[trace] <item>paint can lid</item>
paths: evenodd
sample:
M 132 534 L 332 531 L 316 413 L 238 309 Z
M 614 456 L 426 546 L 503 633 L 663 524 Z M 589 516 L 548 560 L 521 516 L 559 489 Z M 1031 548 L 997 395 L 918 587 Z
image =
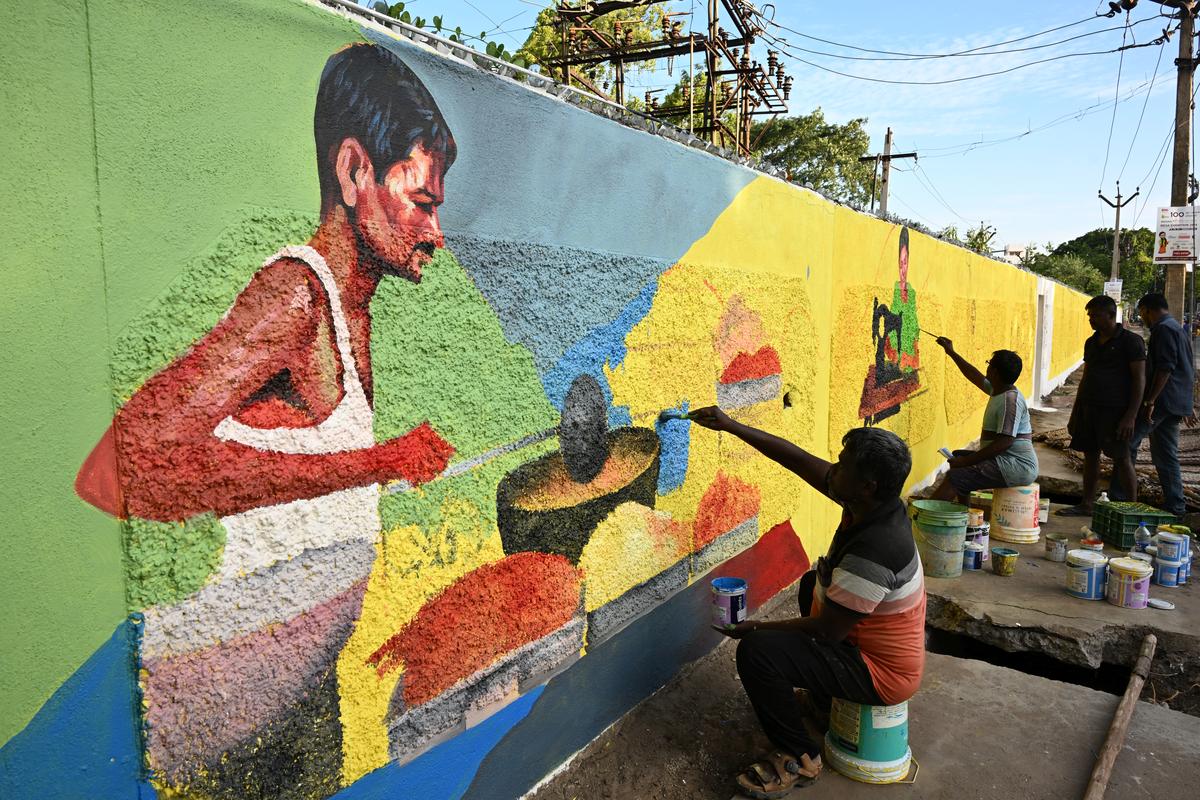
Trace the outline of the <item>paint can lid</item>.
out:
M 1153 557 L 1150 553 L 1136 552 L 1130 552 L 1127 557 L 1148 563 L 1153 563 Z
M 1156 598 L 1149 598 L 1146 603 L 1153 608 L 1163 610 L 1171 610 L 1175 609 L 1175 605 L 1169 601 Z
M 1148 576 L 1153 572 L 1153 568 L 1150 564 L 1135 558 L 1125 557 L 1118 557 L 1109 561 L 1109 570 L 1139 578 Z
M 985 549 L 983 544 L 978 542 L 969 542 L 965 544 L 965 549 L 969 551 L 982 553 Z
M 1067 562 L 1081 566 L 1088 567 L 1103 565 L 1107 563 L 1108 558 L 1099 552 L 1083 549 L 1076 549 L 1067 552 Z
M 732 577 L 719 577 L 712 580 L 711 584 L 714 590 L 720 592 L 735 592 L 746 589 L 748 583 L 743 579 Z

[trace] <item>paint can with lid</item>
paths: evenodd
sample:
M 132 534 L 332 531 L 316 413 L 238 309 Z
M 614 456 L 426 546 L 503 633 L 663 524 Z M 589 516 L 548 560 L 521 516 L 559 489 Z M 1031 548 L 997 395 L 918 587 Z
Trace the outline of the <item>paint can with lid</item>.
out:
M 1068 552 L 1065 559 L 1067 567 L 1066 580 L 1066 590 L 1071 596 L 1087 600 L 1099 600 L 1104 598 L 1105 592 L 1107 558 L 1101 553 L 1084 549 L 1076 549 Z
M 966 543 L 978 543 L 983 549 L 983 555 L 982 559 L 985 564 L 989 561 L 990 535 L 990 524 L 984 521 L 981 525 L 975 526 L 968 526 L 966 533 Z
M 1168 530 L 1164 530 L 1164 526 L 1160 526 L 1155 537 L 1156 556 L 1170 561 L 1181 561 L 1186 548 L 1187 536 Z
M 1106 598 L 1111 604 L 1130 609 L 1146 609 L 1150 580 L 1155 568 L 1141 560 L 1125 557 L 1109 560 Z
M 976 542 L 967 542 L 964 547 L 963 566 L 963 570 L 978 570 L 982 569 L 984 561 L 984 547 L 980 544 Z
M 1182 562 L 1167 560 L 1160 558 L 1155 558 L 1153 564 L 1154 569 L 1153 578 L 1153 583 L 1159 586 L 1168 587 L 1177 587 L 1179 583 L 1179 574 L 1182 567 Z
M 712 617 L 714 625 L 721 628 L 730 628 L 746 620 L 746 597 L 748 585 L 745 580 L 734 577 L 719 577 L 711 580 L 712 604 Z
M 1058 562 L 1065 562 L 1068 546 L 1067 536 L 1060 534 L 1047 534 L 1045 538 L 1045 556 L 1047 560 Z

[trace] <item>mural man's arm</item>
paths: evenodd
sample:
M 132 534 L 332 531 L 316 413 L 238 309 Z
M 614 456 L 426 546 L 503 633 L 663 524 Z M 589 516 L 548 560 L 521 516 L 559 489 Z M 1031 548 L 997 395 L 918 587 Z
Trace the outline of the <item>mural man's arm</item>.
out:
M 798 475 L 820 492 L 828 496 L 827 477 L 832 464 L 810 453 L 785 439 L 735 421 L 716 406 L 712 406 L 692 411 L 688 418 L 705 428 L 731 433 L 767 457 Z
M 325 296 L 307 269 L 283 261 L 257 274 L 222 321 L 184 355 L 147 380 L 119 411 L 112 425 L 81 468 L 75 486 L 83 499 L 113 515 L 177 521 L 206 511 L 222 515 L 399 478 L 420 484 L 442 471 L 453 449 L 426 424 L 398 438 L 371 447 L 317 455 L 299 455 L 266 451 L 216 437 L 214 429 L 282 370 L 295 369 L 315 338 Z

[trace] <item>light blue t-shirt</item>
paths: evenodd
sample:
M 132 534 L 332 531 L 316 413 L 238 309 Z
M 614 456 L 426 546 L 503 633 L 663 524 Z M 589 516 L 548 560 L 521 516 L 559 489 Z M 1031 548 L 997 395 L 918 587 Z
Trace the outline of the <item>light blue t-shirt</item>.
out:
M 1036 481 L 1039 469 L 1037 458 L 1031 441 L 1032 428 L 1027 403 L 1022 393 L 1014 387 L 1004 392 L 990 396 L 984 412 L 981 439 L 985 443 L 999 435 L 1017 437 L 1008 450 L 995 457 L 997 465 L 1008 486 L 1021 486 L 1030 484 Z M 985 385 L 990 394 L 992 386 L 985 379 Z

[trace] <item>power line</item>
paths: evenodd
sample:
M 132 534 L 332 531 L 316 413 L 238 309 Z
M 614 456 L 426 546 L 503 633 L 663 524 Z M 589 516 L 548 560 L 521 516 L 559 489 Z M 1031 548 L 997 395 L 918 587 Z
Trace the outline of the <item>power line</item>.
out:
M 934 198 L 952 214 L 965 222 L 970 221 L 952 207 L 937 188 L 932 179 L 918 162 L 914 168 L 913 172 L 919 183 L 929 191 Z
M 912 58 L 937 58 L 961 56 L 981 50 L 1016 43 L 1079 25 L 1093 20 L 1102 15 L 1097 14 L 1077 21 L 1013 39 L 973 48 L 953 53 L 933 54 L 910 53 L 866 48 L 837 42 L 809 35 L 764 16 L 759 12 L 758 17 L 766 23 L 795 34 L 807 39 L 838 47 L 864 52 L 896 56 L 906 56 Z
M 935 154 L 922 156 L 927 159 L 960 156 L 977 149 L 981 149 L 1017 140 L 1025 137 L 1071 121 L 1076 120 L 1107 109 L 1114 101 L 1106 100 L 1069 112 L 1036 127 L 1029 128 L 1021 133 L 990 140 L 981 139 L 974 141 L 938 147 L 924 147 L 922 152 Z M 1124 103 L 1139 95 L 1144 88 L 1148 93 L 1152 88 L 1156 79 L 1161 73 L 1156 73 L 1150 81 L 1146 81 L 1131 89 L 1128 94 L 1117 102 Z
M 1124 49 L 1129 31 L 1129 12 L 1127 12 L 1125 30 L 1123 34 L 1122 47 L 1120 54 L 1116 82 L 1116 87 L 1114 95 L 1113 112 L 1111 116 L 1106 148 L 1106 153 L 1100 181 L 1101 190 L 1103 186 L 1111 151 L 1112 136 L 1116 120 L 1120 88 L 1120 84 L 1123 67 Z
M 1124 25 L 1096 30 L 1052 42 L 1025 47 L 1002 50 L 991 50 L 987 52 L 979 52 L 982 48 L 952 53 L 903 56 L 854 56 L 806 48 L 793 44 L 783 37 L 774 37 L 777 41 L 786 43 L 794 49 L 802 52 L 853 61 L 873 61 L 877 62 L 904 61 L 913 61 L 961 57 L 993 56 L 1025 52 L 1052 47 L 1091 36 L 1129 28 L 1142 23 L 1158 19 L 1160 15 L 1153 15 Z
M 931 86 L 944 85 L 992 77 L 1009 73 L 1032 66 L 1048 63 L 1069 58 L 1109 54 L 1125 50 L 1148 46 L 1162 43 L 1157 39 L 1144 44 L 1123 45 L 1122 47 L 1109 50 L 1068 53 L 1024 63 L 1003 69 L 980 74 L 932 81 L 919 81 L 876 78 L 843 72 L 805 59 L 795 55 L 788 46 L 769 34 L 762 34 L 784 53 L 794 60 L 820 70 L 848 78 L 869 82 L 893 85 L 912 85 Z
M 1132 153 L 1138 137 L 1148 102 L 1153 89 L 1154 80 L 1156 79 L 1166 43 L 1164 43 L 1161 47 L 1152 76 L 1139 117 L 1126 157 L 1123 163 L 1118 178 L 1118 182 L 1123 176 L 1124 172 Z

